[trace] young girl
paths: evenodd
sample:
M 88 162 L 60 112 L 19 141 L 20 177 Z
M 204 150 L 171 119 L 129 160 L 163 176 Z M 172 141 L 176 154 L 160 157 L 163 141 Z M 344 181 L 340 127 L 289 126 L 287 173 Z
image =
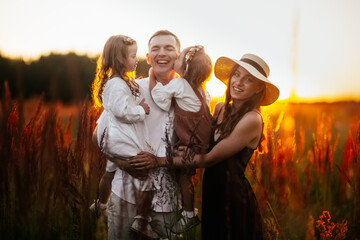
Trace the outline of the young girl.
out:
M 175 146 L 188 146 L 196 153 L 206 153 L 208 148 L 211 131 L 212 117 L 210 113 L 208 105 L 210 98 L 204 87 L 205 82 L 209 79 L 212 71 L 212 63 L 210 58 L 205 52 L 203 46 L 194 46 L 184 49 L 174 64 L 174 70 L 182 77 L 171 80 L 166 86 L 155 82 L 155 77 L 150 71 L 150 87 L 152 96 L 156 104 L 165 111 L 169 111 L 173 102 L 175 111 L 174 128 L 178 140 Z M 193 168 L 189 171 L 181 171 L 179 177 L 179 182 L 183 206 L 182 218 L 172 226 L 172 232 L 177 233 L 182 233 L 199 224 L 200 222 L 195 210 L 193 201 L 194 195 L 194 188 L 191 180 L 191 176 L 194 172 Z
M 137 51 L 137 46 L 136 41 L 129 37 L 121 35 L 116 35 L 109 38 L 105 44 L 102 54 L 98 61 L 97 68 L 97 74 L 93 84 L 93 97 L 95 105 L 99 107 L 103 106 L 104 110 L 98 120 L 96 133 L 98 145 L 108 158 L 114 158 L 128 159 L 145 149 L 151 151 L 148 139 L 146 126 L 144 122 L 145 116 L 150 111 L 149 107 L 140 96 L 139 86 L 134 80 L 134 73 L 138 60 L 136 55 Z M 138 191 L 137 202 L 137 215 L 131 229 L 144 235 L 152 239 L 158 238 L 157 234 L 152 230 L 148 221 L 151 210 L 151 204 L 153 192 L 153 188 L 151 179 L 140 180 L 135 178 L 128 178 Z M 109 197 L 113 173 L 109 173 L 116 170 L 116 165 L 108 160 L 106 169 L 107 171 L 100 182 L 99 197 L 97 201 L 104 205 Z M 123 173 L 123 177 L 129 176 Z

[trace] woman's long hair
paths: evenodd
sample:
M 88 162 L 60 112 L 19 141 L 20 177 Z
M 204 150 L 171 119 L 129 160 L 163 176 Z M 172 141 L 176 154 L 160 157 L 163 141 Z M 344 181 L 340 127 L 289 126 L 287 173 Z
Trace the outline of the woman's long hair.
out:
M 219 131 L 220 135 L 220 138 L 224 138 L 228 136 L 233 130 L 236 125 L 245 114 L 250 111 L 254 109 L 258 109 L 263 98 L 265 93 L 265 85 L 260 92 L 255 94 L 247 100 L 244 103 L 240 109 L 232 113 L 232 103 L 231 105 L 232 99 L 230 93 L 230 82 L 232 77 L 239 66 L 235 65 L 233 69 L 229 79 L 228 84 L 226 91 L 226 97 L 224 107 L 224 120 L 220 124 L 216 124 L 215 129 Z
M 129 47 L 136 43 L 136 41 L 129 37 L 122 35 L 116 35 L 110 37 L 105 44 L 103 51 L 97 62 L 96 75 L 92 85 L 92 97 L 95 107 L 97 108 L 102 106 L 102 95 L 106 82 L 113 77 L 117 76 L 121 78 L 126 82 L 134 96 L 139 96 L 139 88 L 138 84 L 134 81 L 135 77 L 135 72 L 126 72 L 125 67 L 126 60 L 128 56 L 128 47 Z

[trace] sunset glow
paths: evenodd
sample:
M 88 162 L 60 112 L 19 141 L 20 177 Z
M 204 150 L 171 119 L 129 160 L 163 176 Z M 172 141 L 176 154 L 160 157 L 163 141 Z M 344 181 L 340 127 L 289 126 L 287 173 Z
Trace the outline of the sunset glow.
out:
M 225 84 L 224 84 L 214 76 L 212 76 L 212 77 L 206 84 L 206 90 L 210 93 L 211 97 L 220 97 L 224 95 L 225 93 L 226 88 Z
M 77 1 L 53 2 L 38 0 L 28 2 L 24 0 L 0 1 L 0 54 L 14 58 L 36 59 L 41 55 L 52 52 L 65 53 L 72 51 L 78 54 L 98 55 L 108 37 L 115 34 L 124 34 L 133 37 L 138 43 L 138 56 L 145 56 L 147 52 L 147 41 L 154 32 L 160 29 L 168 29 L 178 35 L 181 40 L 182 49 L 190 45 L 201 44 L 213 61 L 222 56 L 238 59 L 245 53 L 253 53 L 263 58 L 271 66 L 270 80 L 280 88 L 280 99 L 304 100 L 308 101 L 341 99 L 360 100 L 360 69 L 357 65 L 360 61 L 360 30 L 358 26 L 360 22 L 360 0 L 349 0 L 345 5 L 341 0 L 330 1 L 320 0 L 315 2 L 308 0 L 298 2 L 285 0 L 248 2 L 245 3 L 226 1 L 220 3 L 202 0 L 191 2 L 187 0 L 177 3 L 177 12 L 186 12 L 188 17 L 184 18 L 173 17 L 173 3 L 163 0 L 153 3 L 144 0 L 134 1 L 115 1 L 107 0 L 102 2 L 95 0 L 87 1 L 81 0 Z M 225 88 L 214 76 L 206 86 L 213 96 L 223 95 Z M 255 11 L 258 17 L 248 22 Z M 158 10 L 163 14 L 149 14 Z M 97 11 L 103 6 L 108 11 Z M 132 11 L 119 11 L 125 7 Z M 206 6 L 208 11 L 198 11 Z M 243 10 L 240 15 L 239 9 Z

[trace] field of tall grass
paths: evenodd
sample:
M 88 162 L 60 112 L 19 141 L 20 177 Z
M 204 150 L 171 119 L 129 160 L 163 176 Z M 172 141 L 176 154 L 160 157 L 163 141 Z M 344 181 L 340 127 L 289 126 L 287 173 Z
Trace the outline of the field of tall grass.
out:
M 262 109 L 265 124 L 264 131 L 263 150 L 255 153 L 247 169 L 246 174 L 254 189 L 264 218 L 267 239 L 360 239 L 360 103 L 356 102 L 298 104 L 285 101 L 281 101 Z M 5 94 L 1 100 L 0 123 L 0 239 L 106 239 L 106 225 L 102 218 L 96 219 L 87 208 L 97 196 L 99 180 L 104 170 L 104 158 L 96 147 L 92 146 L 91 135 L 100 112 L 94 109 L 90 102 L 83 102 L 71 107 L 45 103 L 40 99 L 34 100 L 32 104 L 11 98 L 10 92 L 5 84 Z M 196 205 L 201 206 L 201 176 L 197 178 Z M 198 228 L 191 236 L 199 239 L 200 235 Z

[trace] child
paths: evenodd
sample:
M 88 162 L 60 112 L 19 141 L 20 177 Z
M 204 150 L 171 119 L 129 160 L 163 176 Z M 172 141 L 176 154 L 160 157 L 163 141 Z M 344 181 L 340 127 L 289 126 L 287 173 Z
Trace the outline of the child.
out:
M 138 60 L 136 55 L 137 51 L 137 46 L 136 41 L 127 36 L 119 35 L 109 37 L 105 45 L 102 54 L 98 61 L 97 68 L 97 75 L 93 84 L 93 98 L 96 106 L 103 106 L 104 110 L 98 120 L 96 132 L 98 144 L 107 157 L 114 157 L 127 160 L 128 159 L 144 149 L 151 150 L 148 139 L 146 126 L 144 120 L 146 114 L 149 114 L 149 107 L 140 96 L 139 86 L 134 80 L 134 73 Z M 132 230 L 152 239 L 157 239 L 158 235 L 154 232 L 149 224 L 153 192 L 152 183 L 151 179 L 140 180 L 135 178 L 132 178 L 137 191 L 137 215 L 131 227 Z M 94 202 L 100 204 L 100 209 L 103 208 L 109 196 L 111 188 L 111 182 L 114 175 L 113 173 L 116 169 L 116 165 L 108 160 L 106 168 L 107 170 L 100 182 L 99 187 L 99 199 Z M 96 209 L 96 204 L 91 208 Z
M 184 49 L 174 64 L 174 70 L 182 77 L 171 80 L 166 86 L 156 82 L 155 77 L 150 70 L 150 87 L 152 96 L 156 104 L 165 111 L 169 111 L 172 103 L 174 104 L 175 117 L 174 120 L 174 129 L 178 139 L 175 146 L 188 146 L 194 153 L 207 153 L 211 131 L 212 117 L 209 110 L 208 103 L 210 98 L 204 87 L 205 82 L 209 79 L 212 71 L 212 63 L 210 58 L 205 52 L 203 46 L 194 46 Z M 183 206 L 182 218 L 172 226 L 172 232 L 179 234 L 184 232 L 201 223 L 194 208 L 194 188 L 190 177 L 194 173 L 193 168 L 191 172 L 185 171 L 180 172 L 179 182 Z

